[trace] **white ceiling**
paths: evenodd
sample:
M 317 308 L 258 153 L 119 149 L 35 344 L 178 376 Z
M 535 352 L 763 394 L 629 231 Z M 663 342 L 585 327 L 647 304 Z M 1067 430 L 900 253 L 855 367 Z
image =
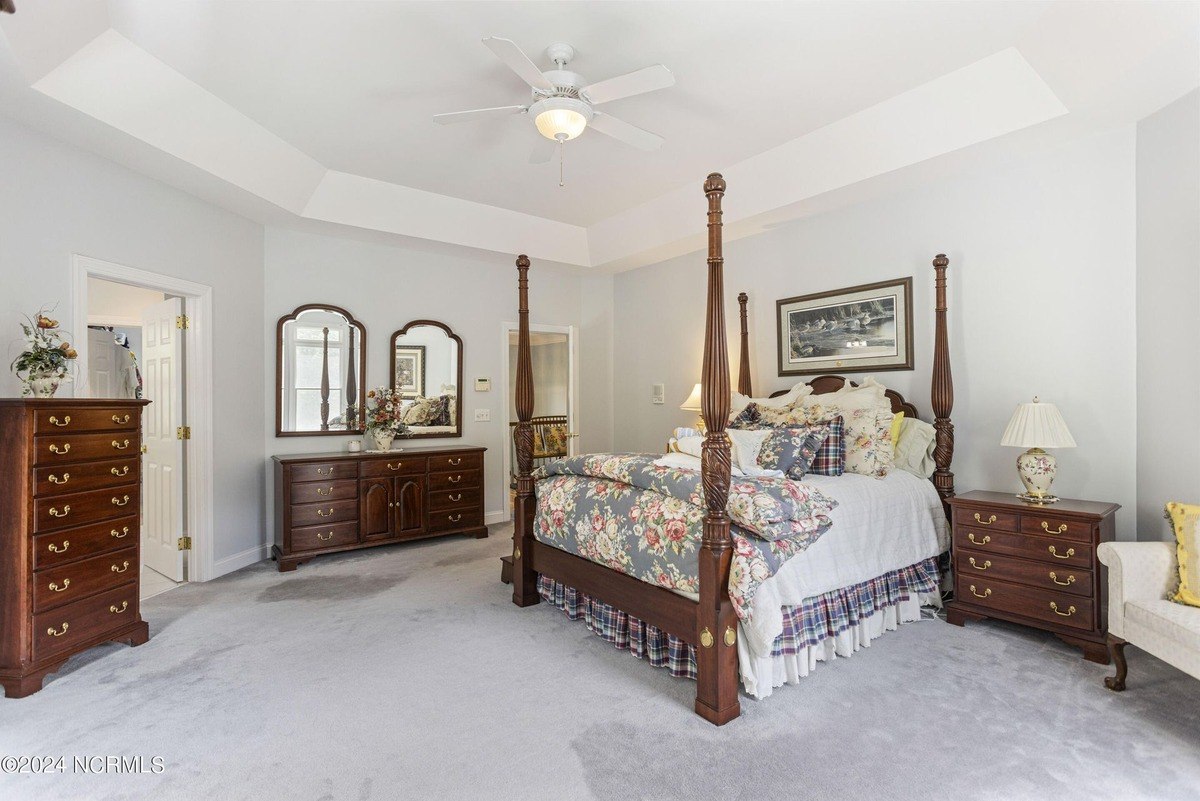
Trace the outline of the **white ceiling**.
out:
M 636 254 L 676 247 L 684 232 L 647 222 L 687 211 L 698 234 L 703 226 L 699 183 L 707 172 L 757 163 L 737 190 L 772 200 L 760 214 L 1037 125 L 1067 137 L 1132 122 L 1200 84 L 1200 4 L 1137 2 L 595 2 L 430 2 L 128 0 L 18 0 L 18 15 L 0 20 L 8 51 L 0 66 L 0 96 L 5 112 L 146 171 L 245 211 L 245 192 L 297 216 L 499 251 L 538 250 L 520 240 L 546 241 L 542 257 L 587 266 L 636 262 Z M 527 116 L 442 127 L 432 123 L 434 113 L 528 102 L 528 88 L 478 42 L 488 34 L 513 39 L 545 69 L 544 47 L 565 40 L 579 51 L 571 68 L 593 81 L 661 62 L 675 72 L 676 87 L 607 104 L 605 111 L 667 137 L 661 152 L 644 153 L 591 131 L 566 146 L 566 189 L 557 187 L 557 164 L 527 164 L 538 135 Z M 772 186 L 772 157 L 789 167 L 816 150 L 822 129 L 874 108 L 870 135 L 854 134 L 838 159 L 871 166 L 807 187 L 793 174 L 787 186 Z M 940 140 L 934 150 L 897 154 L 893 131 L 921 106 L 913 90 L 924 85 Z M 971 67 L 995 55 L 1004 63 L 983 77 Z M 966 131 L 972 120 L 990 114 L 996 118 L 978 131 Z M 456 219 L 445 231 L 424 207 Z M 591 239 L 625 239 L 617 249 Z M 460 233 L 477 217 L 475 237 Z M 381 219 L 380 208 L 408 222 Z M 121 143 L 113 128 L 138 141 Z M 952 87 L 969 88 L 966 102 Z

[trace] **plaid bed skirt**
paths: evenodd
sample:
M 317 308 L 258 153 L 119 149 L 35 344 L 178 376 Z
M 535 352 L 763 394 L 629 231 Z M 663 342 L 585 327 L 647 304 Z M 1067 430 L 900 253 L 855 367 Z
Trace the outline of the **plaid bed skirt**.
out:
M 784 629 L 773 645 L 771 656 L 793 655 L 845 631 L 884 609 L 908 600 L 915 594 L 936 592 L 939 586 L 937 559 L 929 559 L 858 584 L 806 599 L 801 605 L 783 607 Z M 616 608 L 545 576 L 539 576 L 537 587 L 542 599 L 562 610 L 570 620 L 583 620 L 588 629 L 620 649 L 625 650 L 657 667 L 665 667 L 674 676 L 696 679 L 695 648 L 685 642 Z

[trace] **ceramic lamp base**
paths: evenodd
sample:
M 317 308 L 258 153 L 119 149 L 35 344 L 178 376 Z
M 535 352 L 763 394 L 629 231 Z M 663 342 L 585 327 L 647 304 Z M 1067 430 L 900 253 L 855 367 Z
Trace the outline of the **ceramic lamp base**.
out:
M 1056 502 L 1060 499 L 1049 492 L 1057 471 L 1056 458 L 1039 448 L 1032 448 L 1017 457 L 1018 474 L 1027 491 L 1016 496 L 1022 500 L 1031 503 L 1048 504 Z

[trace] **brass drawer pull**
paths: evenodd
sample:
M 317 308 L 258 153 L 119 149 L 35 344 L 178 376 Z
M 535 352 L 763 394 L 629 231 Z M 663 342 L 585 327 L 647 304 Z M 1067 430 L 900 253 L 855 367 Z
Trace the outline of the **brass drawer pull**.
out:
M 968 532 L 968 538 L 971 543 L 978 545 L 987 545 L 990 541 L 990 535 L 984 535 L 981 541 L 977 541 L 973 532 Z
M 123 562 L 123 566 L 119 566 L 115 564 L 111 566 L 111 572 L 118 573 L 123 573 L 127 571 L 131 563 L 127 560 Z
M 978 524 L 983 525 L 991 525 L 997 521 L 997 516 L 993 514 L 989 516 L 989 519 L 985 521 L 981 519 L 981 515 L 978 512 L 974 514 L 974 519 Z
M 53 443 L 48 446 L 48 449 L 51 453 L 61 455 L 69 453 L 71 447 L 69 443 L 64 444 L 61 447 Z
M 1053 556 L 1060 559 L 1069 559 L 1075 555 L 1075 548 L 1069 548 L 1064 555 L 1057 552 L 1055 546 L 1051 545 L 1048 549 L 1049 553 Z
M 448 463 L 452 466 L 456 466 L 460 465 L 462 461 L 461 457 L 459 458 L 452 458 L 448 459 Z
M 462 479 L 461 474 L 456 476 L 451 476 L 447 479 L 452 483 L 459 483 Z
M 115 413 L 111 418 L 111 420 L 114 424 L 121 425 L 129 423 L 131 419 L 131 415 L 127 414 L 122 417 L 118 417 Z
M 985 560 L 982 565 L 977 563 L 974 557 L 970 557 L 969 560 L 970 565 L 976 569 L 982 571 L 990 568 L 992 564 L 990 560 Z
M 49 416 L 49 422 L 53 425 L 57 427 L 67 427 L 70 423 L 71 417 L 67 414 L 61 422 L 58 420 L 56 416 Z
M 1067 580 L 1065 581 L 1059 581 L 1057 578 L 1056 573 L 1052 571 L 1049 574 L 1050 579 L 1056 584 L 1062 586 L 1068 586 L 1074 583 L 1077 578 L 1073 575 L 1068 575 Z
M 128 535 L 129 531 L 129 527 L 125 525 L 120 532 L 116 529 L 111 530 L 110 535 L 115 538 L 123 538 Z
M 318 532 L 317 535 L 318 539 L 322 541 L 327 541 L 331 539 L 334 535 L 334 531 L 329 531 L 326 535 Z
M 457 494 L 448 494 L 448 499 L 454 502 L 461 501 L 462 497 L 462 492 Z
M 1066 612 L 1059 611 L 1056 603 L 1052 601 L 1050 604 L 1050 609 L 1060 616 L 1069 617 L 1073 615 L 1076 611 L 1076 607 L 1072 604 Z
M 121 450 L 128 448 L 130 444 L 130 440 L 125 439 L 122 444 L 115 440 L 112 441 L 111 444 L 114 449 Z
M 64 506 L 61 512 L 55 507 L 50 507 L 49 512 L 50 516 L 58 518 L 63 518 L 69 515 L 71 509 L 70 505 L 64 505 Z
M 111 498 L 111 503 L 115 506 L 121 507 L 126 505 L 129 503 L 130 499 L 128 495 L 124 495 L 122 501 L 115 497 Z
M 56 592 L 62 592 L 66 590 L 70 585 L 70 578 L 63 580 L 62 586 L 60 587 L 55 583 L 51 582 L 48 586 L 51 591 Z
M 1041 521 L 1041 527 L 1046 533 L 1055 534 L 1062 534 L 1068 530 L 1068 525 L 1064 523 L 1059 525 L 1057 529 L 1053 531 L 1050 530 L 1049 525 L 1047 521 Z
M 331 507 L 328 511 L 317 510 L 317 515 L 320 517 L 326 517 L 331 516 L 335 513 L 335 509 Z
M 456 522 L 461 521 L 462 517 L 461 513 L 454 515 L 448 515 L 448 519 L 452 522 Z
M 69 473 L 64 473 L 61 478 L 53 474 L 49 475 L 48 479 L 50 483 L 57 484 L 64 484 L 68 483 L 70 478 Z
M 53 543 L 49 544 L 48 549 L 53 553 L 62 553 L 66 552 L 69 547 L 69 541 L 64 541 L 61 547 L 57 546 Z
M 61 626 L 61 630 L 57 631 L 52 627 L 47 629 L 47 635 L 55 637 L 62 637 L 67 631 L 70 625 L 65 621 Z
M 981 598 L 985 598 L 989 597 L 992 593 L 992 588 L 985 588 L 985 590 L 981 595 L 977 590 L 975 585 L 970 585 L 970 592 L 976 597 Z
M 394 471 L 398 470 L 403 466 L 403 462 L 398 462 L 394 464 L 392 463 L 387 463 L 386 467 L 390 470 Z
M 119 614 L 125 612 L 128 608 L 128 601 L 123 601 L 120 607 L 113 605 L 110 606 L 110 612 L 112 613 Z
M 334 467 L 325 468 L 317 467 L 316 469 L 318 476 L 333 476 Z
M 316 491 L 318 495 L 323 497 L 331 495 L 334 489 L 332 486 L 327 489 L 325 489 L 318 487 Z
M 109 470 L 111 474 L 118 477 L 122 477 L 128 474 L 130 469 L 128 465 L 126 465 L 120 471 L 118 468 L 114 467 Z

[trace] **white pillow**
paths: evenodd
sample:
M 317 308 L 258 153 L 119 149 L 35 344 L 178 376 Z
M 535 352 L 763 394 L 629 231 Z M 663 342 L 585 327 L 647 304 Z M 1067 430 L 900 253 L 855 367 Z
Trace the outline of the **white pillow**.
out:
M 731 459 L 733 467 L 743 471 L 758 469 L 757 459 L 764 441 L 773 432 L 768 429 L 747 431 L 733 430 L 728 431 L 731 443 Z M 701 459 L 704 436 L 683 436 L 675 439 L 674 443 L 675 451 Z
M 790 405 L 799 399 L 812 394 L 812 387 L 804 383 L 797 383 L 785 394 L 775 398 L 752 398 L 735 391 L 731 395 L 730 417 L 731 421 L 747 407 L 752 402 L 762 408 L 780 408 Z
M 890 402 L 886 397 L 886 387 L 880 383 L 872 376 L 866 376 L 859 386 L 852 387 L 848 381 L 838 390 L 831 394 L 837 398 L 837 402 L 847 408 L 866 408 L 874 406 L 890 408 Z
M 913 419 L 906 416 L 902 421 L 893 459 L 893 466 L 923 478 L 929 478 L 937 468 L 932 454 L 936 446 L 936 430 L 932 425 L 918 419 Z

